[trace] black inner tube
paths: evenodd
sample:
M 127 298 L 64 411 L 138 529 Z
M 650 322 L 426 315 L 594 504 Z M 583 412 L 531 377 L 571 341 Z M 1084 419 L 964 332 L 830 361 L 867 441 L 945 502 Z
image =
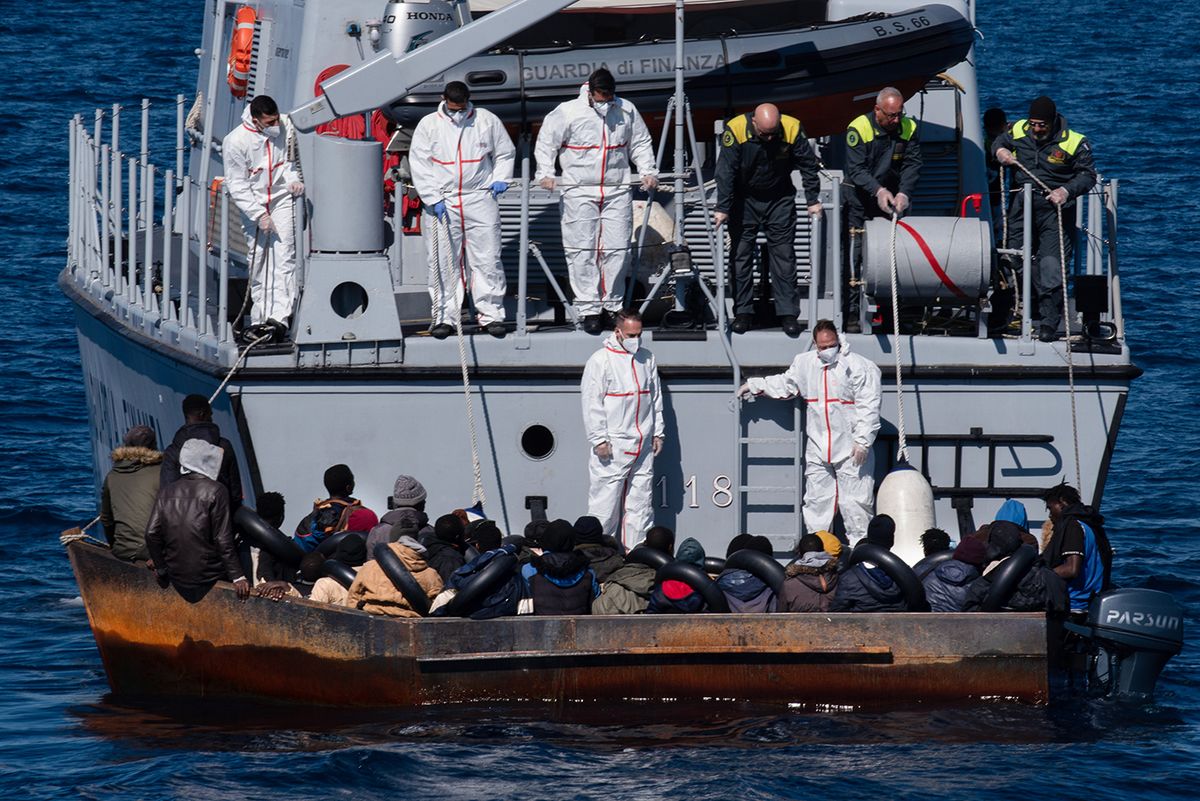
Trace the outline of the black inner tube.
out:
M 252 508 L 242 505 L 235 511 L 233 519 L 234 524 L 252 544 L 265 551 L 281 563 L 293 569 L 297 568 L 306 554 L 295 541 L 264 521 Z
M 356 577 L 356 573 L 350 566 L 336 559 L 326 559 L 322 564 L 321 570 L 323 575 L 332 578 L 345 589 L 349 589 L 351 585 Z
M 643 546 L 638 546 L 631 551 L 626 557 L 626 561 L 645 565 L 657 570 L 671 561 L 670 556 L 656 549 Z
M 855 547 L 851 555 L 848 567 L 852 567 L 860 562 L 868 561 L 880 567 L 901 589 L 908 612 L 928 612 L 929 607 L 923 586 L 910 566 L 889 550 L 873 543 L 863 540 Z
M 476 611 L 485 599 L 495 592 L 512 577 L 519 565 L 517 557 L 506 552 L 495 556 L 464 585 L 458 589 L 455 595 L 446 606 L 446 612 L 449 616 L 465 617 Z
M 1011 598 L 1022 580 L 1033 566 L 1038 556 L 1038 552 L 1033 546 L 1023 545 L 989 574 L 990 582 L 989 590 L 979 609 L 984 612 L 999 612 Z
M 390 548 L 388 543 L 379 543 L 374 550 L 374 557 L 387 577 L 401 593 L 412 609 L 423 617 L 429 612 L 430 600 L 425 591 L 399 558 Z
M 726 567 L 726 560 L 722 558 L 709 556 L 704 559 L 704 568 L 707 573 L 712 574 L 720 574 Z
M 751 549 L 743 549 L 731 554 L 725 562 L 723 570 L 744 569 L 766 584 L 777 596 L 781 594 L 783 582 L 786 578 L 785 569 L 773 558 L 759 551 Z
M 706 604 L 708 612 L 723 613 L 729 613 L 728 604 L 724 594 L 717 585 L 702 568 L 689 562 L 683 562 L 676 560 L 668 563 L 657 570 L 655 579 L 657 584 L 661 585 L 664 581 L 671 580 L 680 581 L 686 584 L 701 595 Z
M 918 580 L 922 581 L 937 567 L 941 564 L 952 559 L 954 554 L 954 549 L 949 549 L 937 553 L 927 557 L 921 573 L 917 575 Z
M 365 544 L 365 536 L 362 532 L 343 531 L 334 534 L 324 540 L 317 546 L 316 551 L 328 557 L 332 556 L 342 542 L 349 536 L 354 536 L 364 540 Z

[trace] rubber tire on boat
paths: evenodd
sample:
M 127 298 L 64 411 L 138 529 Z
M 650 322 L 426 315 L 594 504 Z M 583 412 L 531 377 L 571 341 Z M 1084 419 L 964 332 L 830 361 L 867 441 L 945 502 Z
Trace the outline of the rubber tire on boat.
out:
M 343 531 L 335 534 L 324 540 L 317 546 L 316 550 L 327 557 L 332 556 L 342 542 L 349 536 L 353 536 L 358 537 L 365 542 L 365 537 L 361 532 Z
M 724 563 L 724 570 L 740 569 L 745 570 L 765 583 L 777 596 L 781 594 L 783 583 L 786 577 L 785 569 L 773 558 L 759 551 L 751 549 L 742 549 L 730 555 Z
M 729 613 L 728 604 L 723 592 L 701 567 L 691 563 L 676 560 L 668 563 L 659 568 L 656 573 L 655 582 L 660 585 L 666 580 L 682 581 L 702 596 L 706 604 L 708 612 Z
M 704 568 L 707 573 L 712 574 L 720 574 L 726 567 L 726 560 L 719 557 L 706 557 L 704 561 Z
M 1022 580 L 1028 574 L 1039 554 L 1033 546 L 1022 545 L 989 574 L 991 581 L 989 590 L 980 607 L 983 612 L 999 612 L 1011 598 Z
M 929 612 L 929 607 L 923 586 L 910 566 L 889 550 L 873 543 L 863 540 L 855 547 L 851 555 L 847 569 L 863 561 L 868 561 L 880 567 L 900 587 L 908 612 Z
M 291 568 L 297 568 L 306 554 L 295 541 L 264 521 L 253 509 L 242 504 L 235 513 L 233 520 L 234 524 L 252 544 L 265 551 L 280 562 Z
M 513 576 L 519 565 L 518 559 L 513 555 L 508 553 L 501 553 L 492 558 L 465 586 L 459 588 L 454 596 L 446 605 L 447 616 L 458 617 L 466 617 L 476 610 L 485 599 L 496 591 Z
M 927 560 L 922 573 L 917 575 L 918 580 L 922 581 L 937 567 L 941 564 L 952 559 L 954 552 L 953 548 L 938 553 L 926 558 Z
M 666 554 L 656 549 L 643 546 L 637 546 L 626 556 L 626 561 L 641 564 L 657 570 L 670 562 L 671 558 Z
M 344 589 L 349 589 L 355 578 L 356 574 L 354 570 L 346 564 L 336 559 L 326 559 L 322 564 L 322 575 L 335 579 Z
M 424 590 L 400 559 L 390 548 L 388 543 L 379 543 L 374 550 L 374 557 L 395 588 L 399 590 L 412 609 L 423 617 L 428 614 L 430 606 L 430 600 Z

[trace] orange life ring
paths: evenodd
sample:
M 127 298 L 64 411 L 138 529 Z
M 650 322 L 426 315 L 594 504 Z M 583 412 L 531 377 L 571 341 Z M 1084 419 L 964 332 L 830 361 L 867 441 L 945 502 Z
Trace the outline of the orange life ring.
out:
M 236 13 L 228 62 L 228 72 L 227 81 L 234 98 L 244 98 L 247 92 L 256 17 L 255 9 L 244 5 Z

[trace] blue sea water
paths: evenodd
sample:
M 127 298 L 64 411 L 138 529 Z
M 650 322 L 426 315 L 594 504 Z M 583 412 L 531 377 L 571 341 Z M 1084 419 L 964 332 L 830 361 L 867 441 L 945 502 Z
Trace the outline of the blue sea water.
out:
M 394 713 L 357 719 L 236 708 L 180 711 L 130 708 L 112 699 L 57 533 L 94 515 L 85 408 L 69 305 L 53 286 L 64 261 L 66 126 L 69 115 L 149 96 L 164 126 L 176 93 L 193 90 L 202 2 L 78 2 L 0 8 L 0 305 L 3 380 L 0 427 L 5 477 L 0 492 L 0 793 L 12 799 L 303 798 L 797 798 L 838 796 L 1007 798 L 1029 794 L 1075 798 L 1194 798 L 1200 785 L 1200 658 L 1194 645 L 1168 666 L 1153 705 L 1076 701 L 1045 710 L 1002 704 L 973 708 L 908 707 L 884 712 L 736 709 L 467 709 Z M 1105 498 L 1121 584 L 1168 590 L 1189 607 L 1188 624 L 1194 632 L 1200 611 L 1196 475 L 1200 470 L 1199 293 L 1189 287 L 1198 264 L 1200 148 L 1188 120 L 1200 71 L 1200 11 L 1192 3 L 1153 7 L 1133 0 L 1079 0 L 1060 4 L 1006 0 L 979 9 L 981 99 L 1019 116 L 1031 95 L 1051 93 L 1074 126 L 1090 135 L 1101 171 L 1122 179 L 1122 276 L 1130 341 L 1145 375 L 1132 390 Z

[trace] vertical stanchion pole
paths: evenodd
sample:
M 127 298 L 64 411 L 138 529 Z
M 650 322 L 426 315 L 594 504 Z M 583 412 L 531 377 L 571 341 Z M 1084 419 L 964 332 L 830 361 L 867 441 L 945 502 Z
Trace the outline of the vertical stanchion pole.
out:
M 521 135 L 521 211 L 519 235 L 517 305 L 516 306 L 516 335 L 519 339 L 527 335 L 527 299 L 529 234 L 530 182 L 530 146 L 528 132 Z
M 1032 268 L 1031 243 L 1032 229 L 1032 184 L 1027 181 L 1023 184 L 1022 194 L 1023 210 L 1022 230 L 1023 234 L 1023 247 L 1022 262 L 1023 266 L 1022 287 L 1022 330 L 1021 337 L 1023 341 L 1028 342 L 1032 340 L 1032 320 L 1031 316 Z
M 106 287 L 110 286 L 111 280 L 109 272 L 110 256 L 111 226 L 110 193 L 111 192 L 109 146 L 105 144 L 100 147 L 101 203 L 100 216 L 102 224 L 101 251 L 101 277 L 102 285 Z
M 201 257 L 198 264 L 197 281 L 197 313 L 196 326 L 202 335 L 208 333 L 207 295 L 208 281 L 208 272 L 210 245 L 208 241 L 209 234 L 208 230 L 203 230 L 198 248 Z M 215 200 L 220 197 L 220 193 L 207 193 Z M 205 206 L 209 205 L 206 199 Z
M 184 110 L 185 96 L 179 93 L 176 98 L 176 154 L 174 175 L 181 179 L 184 174 L 185 132 L 185 121 Z
M 221 238 L 221 244 L 219 268 L 218 307 L 216 324 L 217 328 L 218 341 L 223 342 L 228 341 L 228 286 L 229 264 L 229 196 L 227 188 L 222 182 L 221 191 L 221 214 L 220 218 Z
M 684 77 L 684 0 L 676 0 L 675 9 L 675 67 L 674 72 L 675 84 L 674 149 L 674 206 L 675 228 L 674 242 L 677 246 L 684 244 L 684 178 L 685 162 Z M 699 185 L 698 190 L 703 191 L 703 187 Z M 647 203 L 653 199 L 652 194 Z
M 138 160 L 131 157 L 128 161 L 128 261 L 126 283 L 124 288 L 127 300 L 131 302 L 135 300 L 138 286 L 137 279 L 137 249 L 138 173 Z
M 144 97 L 141 102 L 140 154 L 140 166 L 144 170 L 149 163 L 148 159 L 149 151 L 149 117 L 150 101 Z M 139 210 L 139 215 L 143 223 L 148 223 L 149 219 L 147 212 L 146 189 L 148 184 L 143 179 L 141 190 L 141 200 Z
M 77 130 L 79 123 L 79 115 L 75 115 L 69 122 L 68 138 L 69 152 L 68 199 L 68 266 L 73 272 L 78 258 L 78 250 L 76 245 L 77 233 L 77 201 L 80 177 L 80 172 L 78 163 L 79 155 L 79 145 L 77 135 Z
M 1097 275 L 1101 274 L 1103 224 L 1102 219 L 1103 183 L 1099 183 L 1097 188 L 1088 193 L 1088 232 L 1088 275 Z
M 123 169 L 120 152 L 114 147 L 112 153 L 111 192 L 113 223 L 113 288 L 115 293 L 122 293 L 122 273 L 124 261 L 122 205 L 124 196 L 123 177 Z
M 144 233 L 142 299 L 143 308 L 148 311 L 154 309 L 152 289 L 153 255 L 153 231 L 155 204 L 154 189 L 154 167 L 146 163 L 142 169 L 142 176 L 143 194 L 146 199 L 144 222 Z
M 1108 220 L 1107 232 L 1108 236 L 1108 258 L 1109 288 L 1111 300 L 1110 305 L 1113 320 L 1116 326 L 1118 340 L 1124 342 L 1125 335 L 1120 286 L 1118 254 L 1118 180 L 1114 179 L 1108 182 L 1106 201 Z
M 403 223 L 402 206 L 405 189 L 401 181 L 395 180 L 393 191 L 393 240 L 390 257 L 390 270 L 395 284 L 399 286 L 404 284 L 402 257 Z
M 191 204 L 194 185 L 190 178 L 185 178 L 182 185 L 183 189 L 180 204 L 181 227 L 180 270 L 180 298 L 178 314 L 178 319 L 180 326 L 185 328 L 190 326 L 189 304 L 190 250 L 191 228 Z
M 818 319 L 818 295 L 821 285 L 820 278 L 825 262 L 821 236 L 821 229 L 822 219 L 810 217 L 810 268 L 808 314 L 808 331 L 812 333 Z
M 832 318 L 839 331 L 844 330 L 843 307 L 843 287 L 842 224 L 841 179 L 833 182 L 832 190 L 831 229 L 829 237 L 831 248 L 831 264 L 824 265 L 827 279 L 832 281 L 834 310 Z
M 173 317 L 173 308 L 170 298 L 173 248 L 172 237 L 173 232 L 172 213 L 173 200 L 175 196 L 175 176 L 172 170 L 167 170 L 164 179 L 164 202 L 162 231 L 163 229 L 163 256 L 162 279 L 160 303 L 160 313 L 164 321 L 170 321 Z

